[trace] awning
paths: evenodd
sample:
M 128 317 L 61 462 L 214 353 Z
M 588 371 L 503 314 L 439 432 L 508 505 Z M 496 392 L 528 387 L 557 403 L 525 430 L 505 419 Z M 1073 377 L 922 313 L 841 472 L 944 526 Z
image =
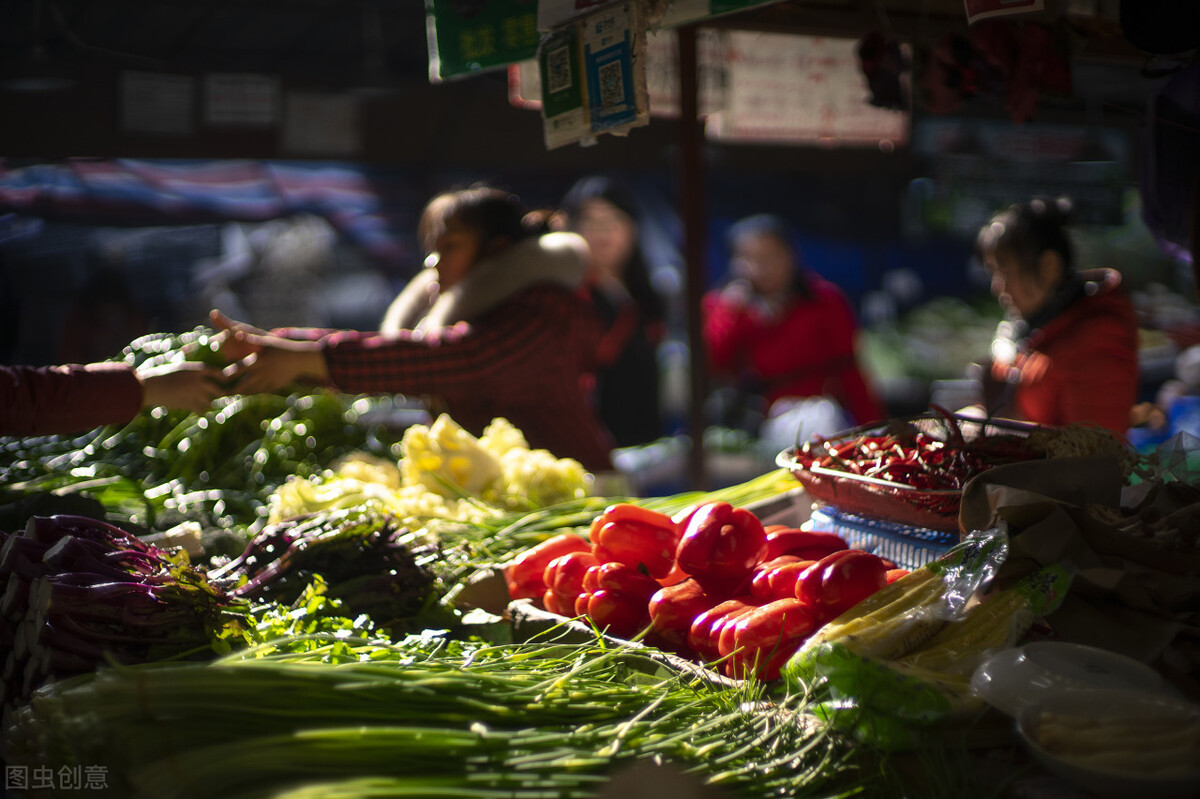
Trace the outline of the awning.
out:
M 329 221 L 340 233 L 386 264 L 402 265 L 411 259 L 408 231 L 398 231 L 388 222 L 393 209 L 419 201 L 402 175 L 377 168 L 341 163 L 183 160 L 73 159 L 61 163 L 8 167 L 0 160 L 0 211 L 60 220 L 108 225 L 164 225 L 231 221 L 260 222 L 301 213 L 315 214 Z

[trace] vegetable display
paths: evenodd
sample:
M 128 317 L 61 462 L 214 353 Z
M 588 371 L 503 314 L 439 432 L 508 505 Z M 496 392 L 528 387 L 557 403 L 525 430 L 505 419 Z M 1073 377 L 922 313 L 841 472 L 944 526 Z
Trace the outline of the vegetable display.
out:
M 429 625 L 438 626 L 447 621 L 435 615 L 439 595 L 435 576 L 429 565 L 439 553 L 387 517 L 368 512 L 337 511 L 271 524 L 253 537 L 241 555 L 209 571 L 209 579 L 228 587 L 230 596 L 258 602 L 271 601 L 291 605 L 320 574 L 326 595 L 338 601 L 345 614 L 369 616 L 377 628 L 398 636 Z
M 1042 457 L 1042 453 L 1026 444 L 1024 437 L 1012 433 L 980 435 L 967 440 L 958 417 L 944 413 L 949 432 L 943 439 L 910 424 L 893 424 L 878 432 L 858 434 L 836 440 L 818 438 L 799 447 L 795 453 L 796 463 L 801 468 L 826 470 L 928 491 L 958 491 L 972 477 L 989 468 L 1008 463 Z
M 130 664 L 184 658 L 211 658 L 245 637 L 251 625 L 247 618 L 248 604 L 215 585 L 179 552 L 166 552 L 106 522 L 81 516 L 33 517 L 21 533 L 0 533 L 0 576 L 5 582 L 0 618 L 7 654 L 4 664 L 4 702 L 9 711 L 45 682 L 91 672 L 100 665 L 112 662 Z
M 1035 425 L 959 416 L 936 407 L 932 414 L 853 429 L 832 438 L 818 437 L 779 454 L 778 462 L 789 469 L 815 501 L 827 503 L 847 512 L 916 527 L 958 532 L 957 516 L 964 486 L 975 476 L 998 466 L 1047 457 L 1046 441 L 1054 439 Z
M 985 704 L 970 692 L 969 678 L 988 652 L 1016 643 L 1036 618 L 1052 610 L 1064 597 L 1072 575 L 1061 567 L 1042 569 L 1012 585 L 982 593 L 1006 558 L 1008 543 L 1003 529 L 976 532 L 939 559 L 897 579 L 829 621 L 802 644 L 781 671 L 785 681 L 795 692 L 818 688 L 825 696 L 813 709 L 831 725 L 885 750 L 916 746 L 923 731 L 940 724 L 977 717 Z
M 394 399 L 346 396 L 320 389 L 285 396 L 266 394 L 219 398 L 205 415 L 157 409 L 143 411 L 126 425 L 102 427 L 80 436 L 50 436 L 30 438 L 0 438 L 0 504 L 41 492 L 78 492 L 103 502 L 110 520 L 133 523 L 143 528 L 166 530 L 183 520 L 194 520 L 211 529 L 251 525 L 266 515 L 267 500 L 276 488 L 290 479 L 317 474 L 346 453 L 358 451 L 395 461 L 399 452 L 399 437 L 383 424 L 371 421 L 371 411 L 392 407 Z M 132 364 L 185 358 L 184 349 L 208 343 L 212 331 L 201 328 L 181 335 L 151 334 L 127 346 L 123 360 Z
M 51 685 L 19 713 L 8 737 L 11 764 L 109 763 L 112 786 L 119 796 L 161 799 L 327 796 L 592 797 L 615 774 L 637 763 L 669 764 L 690 775 L 697 789 L 707 785 L 741 797 L 827 797 L 870 784 L 879 774 L 848 763 L 849 752 L 819 727 L 803 723 L 804 699 L 798 696 L 766 705 L 751 687 L 719 687 L 662 671 L 630 649 L 594 644 L 480 645 L 428 634 L 388 645 L 366 646 L 352 639 L 327 642 L 321 649 L 297 654 L 282 639 L 271 656 L 250 652 L 206 664 L 173 664 L 105 671 L 89 679 Z
M 507 565 L 506 576 L 511 599 L 539 599 L 546 610 L 561 615 L 587 618 L 597 629 L 625 639 L 645 632 L 647 641 L 682 656 L 715 665 L 729 677 L 773 680 L 795 650 L 824 623 L 886 585 L 890 563 L 871 553 L 848 548 L 844 540 L 832 534 L 812 534 L 773 525 L 769 534 L 756 514 L 721 499 L 686 506 L 673 516 L 631 503 L 615 503 L 594 518 L 586 537 L 562 534 L 522 552 Z M 801 557 L 826 552 L 818 561 Z
M 979 471 L 1057 451 L 1045 431 L 1013 433 L 945 414 L 917 423 L 896 423 L 798 447 L 784 467 L 730 488 L 645 499 L 591 496 L 592 478 L 575 462 L 529 446 L 520 430 L 498 418 L 476 437 L 445 416 L 397 432 L 366 419 L 382 401 L 317 394 L 223 399 L 205 416 L 147 412 L 130 424 L 77 437 L 0 441 L 0 500 L 75 491 L 103 502 L 108 520 L 40 513 L 0 538 L 0 614 L 6 767 L 38 769 L 105 763 L 112 796 L 299 799 L 420 796 L 597 797 L 632 767 L 674 768 L 698 790 L 715 788 L 733 797 L 931 795 L 895 786 L 888 751 L 920 751 L 924 733 L 974 721 L 984 706 L 968 690 L 971 673 L 986 653 L 1019 640 L 1036 618 L 1053 611 L 1072 581 L 1070 569 L 1051 565 L 999 580 L 1009 547 L 1005 528 L 974 532 L 933 563 L 909 570 L 830 533 L 766 523 L 765 507 L 787 508 L 801 473 L 834 482 L 843 500 L 847 484 L 898 492 L 933 512 Z M 201 357 L 207 339 L 200 333 L 136 341 L 128 359 Z M 193 556 L 141 537 L 179 523 L 201 530 Z M 519 639 L 518 609 L 531 603 L 550 611 L 554 633 Z M 216 528 L 227 535 L 219 553 L 203 539 Z M 187 540 L 179 529 L 155 541 Z

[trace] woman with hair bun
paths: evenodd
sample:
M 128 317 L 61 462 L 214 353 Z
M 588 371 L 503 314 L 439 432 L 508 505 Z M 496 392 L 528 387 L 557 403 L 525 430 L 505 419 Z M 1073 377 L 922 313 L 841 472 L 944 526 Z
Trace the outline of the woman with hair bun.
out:
M 602 333 L 596 352 L 595 393 L 598 412 L 620 448 L 650 443 L 666 433 L 660 405 L 658 347 L 666 333 L 664 300 L 655 289 L 640 238 L 643 214 L 636 198 L 625 185 L 609 177 L 598 175 L 583 178 L 573 185 L 563 199 L 562 208 L 568 228 L 583 237 L 588 245 L 588 268 L 582 289 L 601 323 Z
M 297 381 L 325 384 L 347 393 L 397 393 L 424 397 L 435 410 L 448 414 L 476 436 L 494 417 L 505 417 L 525 433 L 530 446 L 575 459 L 592 472 L 611 471 L 611 436 L 600 423 L 581 384 L 594 352 L 599 325 L 577 294 L 585 273 L 586 244 L 577 234 L 532 228 L 520 199 L 495 187 L 478 186 L 437 195 L 426 205 L 417 230 L 428 255 L 424 267 L 395 299 L 377 332 L 341 331 L 259 331 L 214 312 L 213 322 L 227 332 L 222 349 L 226 357 L 241 361 L 230 373 L 241 378 L 237 389 L 244 393 L 271 392 Z
M 1002 210 L 980 229 L 977 239 L 978 254 L 991 275 L 991 289 L 1008 313 L 992 342 L 990 373 L 985 380 L 985 395 L 989 413 L 1049 425 L 1094 424 L 1123 435 L 1130 425 L 1130 413 L 1136 401 L 1139 382 L 1137 322 L 1132 302 L 1121 286 L 1121 275 L 1113 269 L 1076 270 L 1067 226 L 1071 207 L 1067 199 L 1039 198 Z

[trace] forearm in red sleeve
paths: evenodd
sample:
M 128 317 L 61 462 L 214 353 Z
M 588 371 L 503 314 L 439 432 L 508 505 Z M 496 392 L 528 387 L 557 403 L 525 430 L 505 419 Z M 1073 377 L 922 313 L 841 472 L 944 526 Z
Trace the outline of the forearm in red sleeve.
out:
M 143 391 L 131 367 L 122 363 L 100 363 L 96 364 L 40 367 L 14 366 L 0 367 L 0 434 L 21 436 L 77 433 L 108 424 L 120 424 L 130 421 L 141 409 Z
M 448 397 L 466 392 L 491 391 L 506 396 L 532 381 L 546 365 L 537 358 L 558 333 L 555 325 L 548 325 L 543 317 L 531 312 L 496 314 L 474 325 L 461 324 L 423 337 L 404 330 L 397 337 L 384 337 L 377 334 L 347 332 L 330 335 L 326 340 L 325 357 L 331 381 L 339 390 L 350 393 L 388 393 L 431 394 Z

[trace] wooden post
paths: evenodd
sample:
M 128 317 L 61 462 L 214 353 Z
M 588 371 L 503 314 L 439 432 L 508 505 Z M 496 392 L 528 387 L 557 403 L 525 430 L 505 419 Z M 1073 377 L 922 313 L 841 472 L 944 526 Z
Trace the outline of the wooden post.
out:
M 679 188 L 684 237 L 683 252 L 686 269 L 686 325 L 689 350 L 690 400 L 688 428 L 693 448 L 689 462 L 689 480 L 693 489 L 702 491 L 706 486 L 704 432 L 707 425 L 704 408 L 707 395 L 707 357 L 701 314 L 701 301 L 707 282 L 706 254 L 707 240 L 707 206 L 705 186 L 704 134 L 699 114 L 698 65 L 695 24 L 678 28 L 678 42 L 680 85 L 680 161 Z

